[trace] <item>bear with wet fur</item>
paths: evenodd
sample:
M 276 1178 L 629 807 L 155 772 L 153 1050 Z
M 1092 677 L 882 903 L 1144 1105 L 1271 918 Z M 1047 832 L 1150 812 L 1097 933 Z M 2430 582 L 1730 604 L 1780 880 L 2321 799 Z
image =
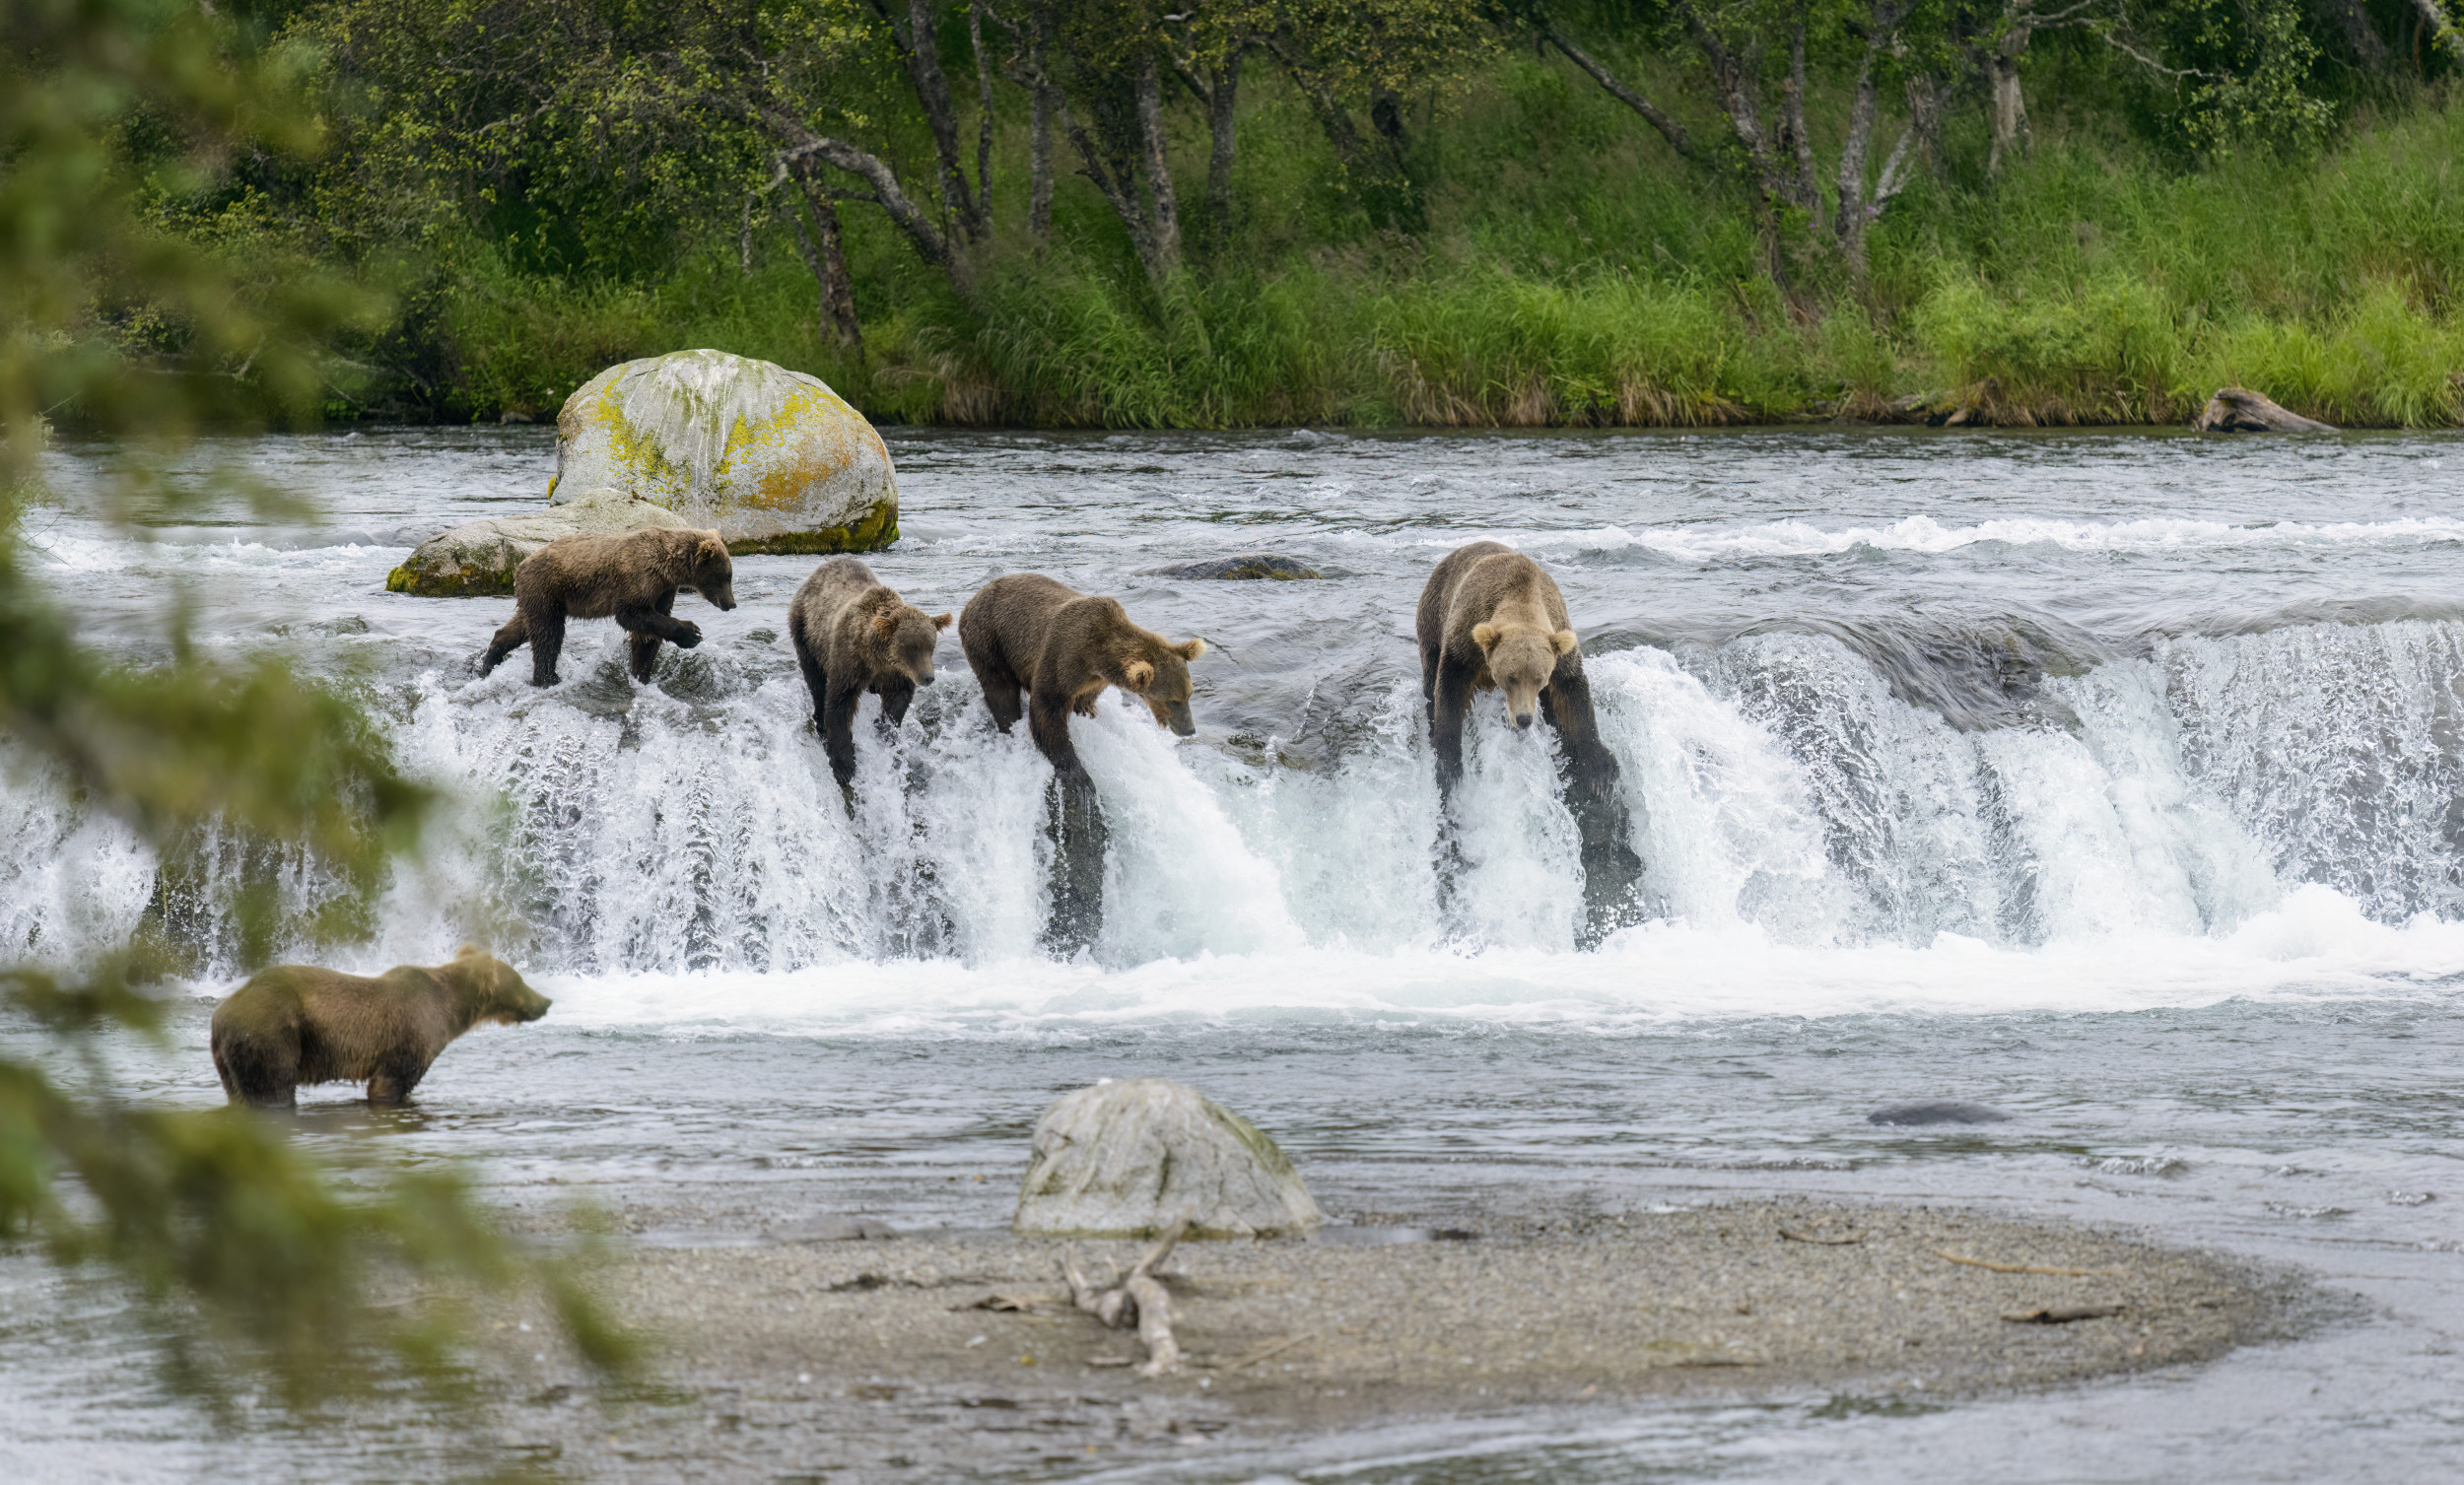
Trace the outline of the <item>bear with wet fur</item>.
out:
M 475 667 L 483 678 L 517 647 L 529 643 L 533 657 L 532 686 L 555 685 L 567 619 L 613 618 L 630 636 L 630 672 L 638 682 L 650 682 L 661 641 L 691 649 L 702 641 L 699 626 L 669 616 L 679 588 L 692 587 L 722 611 L 733 609 L 732 567 L 724 540 L 717 530 L 647 528 L 616 535 L 576 535 L 553 540 L 521 563 L 514 574 L 515 616 L 499 630 Z
M 1065 779 L 1080 780 L 1085 774 L 1068 736 L 1069 713 L 1093 717 L 1098 698 L 1107 687 L 1118 687 L 1145 702 L 1158 723 L 1185 737 L 1196 730 L 1189 704 L 1194 689 L 1188 665 L 1205 651 L 1201 639 L 1175 642 L 1133 624 L 1116 598 L 1084 595 L 1041 574 L 1021 574 L 996 578 L 968 601 L 958 622 L 962 644 L 997 725 L 1006 733 L 1023 712 L 1029 718 L 1031 738 Z
M 843 789 L 850 787 L 854 772 L 853 721 L 858 697 L 868 692 L 880 698 L 885 728 L 901 724 L 917 687 L 932 684 L 934 652 L 940 632 L 953 622 L 950 612 L 931 616 L 905 602 L 860 560 L 846 556 L 822 564 L 799 587 L 790 603 L 788 621 L 791 641 L 812 699 L 816 724 L 835 777 Z
M 451 963 L 434 968 L 399 966 L 374 978 L 308 966 L 282 966 L 260 971 L 215 1008 L 210 1037 L 214 1066 L 231 1103 L 263 1108 L 295 1108 L 298 1086 L 337 1081 L 366 1082 L 371 1104 L 402 1104 L 445 1046 L 478 1023 L 519 1024 L 538 1020 L 552 1003 L 525 984 L 513 967 L 466 944 Z
M 1425 695 L 1441 783 L 1449 787 L 1462 776 L 1462 731 L 1473 695 L 1493 690 L 1502 693 L 1508 719 L 1521 732 L 1543 715 L 1562 735 L 1580 766 L 1599 762 L 1586 755 L 1597 747 L 1596 728 L 1578 641 L 1558 587 L 1534 560 L 1496 541 L 1467 544 L 1442 560 L 1430 574 L 1415 618 Z

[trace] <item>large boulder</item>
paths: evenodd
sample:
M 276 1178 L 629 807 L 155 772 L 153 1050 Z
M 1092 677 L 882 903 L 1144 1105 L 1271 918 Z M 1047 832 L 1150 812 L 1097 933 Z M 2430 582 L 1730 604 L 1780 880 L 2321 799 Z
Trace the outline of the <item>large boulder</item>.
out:
M 512 593 L 515 569 L 522 560 L 552 540 L 579 534 L 613 535 L 647 527 L 683 527 L 689 523 L 671 510 L 615 489 L 577 490 L 573 499 L 542 511 L 471 521 L 449 529 L 418 547 L 408 560 L 388 574 L 387 590 L 419 596 L 490 596 Z
M 1272 1140 L 1245 1120 L 1179 1082 L 1150 1078 L 1102 1082 L 1066 1095 L 1046 1111 L 1034 1130 L 1030 1163 L 1012 1227 L 1018 1234 L 1145 1238 L 1186 1217 L 1191 1237 L 1251 1237 L 1305 1232 L 1318 1226 L 1323 1216 L 1290 1162 Z
M 567 492 L 605 487 L 625 490 L 675 511 L 694 527 L 719 529 L 734 554 L 869 552 L 897 539 L 897 491 L 889 453 L 872 426 L 818 377 L 716 350 L 692 350 L 625 363 L 601 371 L 567 400 L 558 416 L 558 473 L 550 488 L 551 504 L 564 504 Z

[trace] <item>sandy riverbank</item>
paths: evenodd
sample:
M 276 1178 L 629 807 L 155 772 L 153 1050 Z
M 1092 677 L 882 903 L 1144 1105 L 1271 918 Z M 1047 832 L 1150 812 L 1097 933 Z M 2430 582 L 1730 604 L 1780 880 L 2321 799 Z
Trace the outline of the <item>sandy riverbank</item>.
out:
M 515 1387 L 537 1386 L 506 1426 L 527 1454 L 583 1478 L 1048 1478 L 1145 1459 L 1221 1460 L 1279 1440 L 1406 1420 L 1543 1409 L 1608 1410 L 1632 1400 L 1841 1396 L 1860 1406 L 1895 1406 L 2201 1361 L 2279 1327 L 2286 1304 L 2278 1286 L 2219 1259 L 2103 1235 L 1921 1208 L 1750 1203 L 1546 1225 L 1447 1219 L 1465 1237 L 1377 1246 L 1333 1242 L 1185 1245 L 1165 1266 L 1187 1362 L 1178 1375 L 1145 1380 L 1121 1363 L 1143 1355 L 1132 1334 L 1108 1331 L 1069 1306 L 1055 1263 L 1061 1244 L 984 1234 L 629 1251 L 600 1276 L 613 1306 L 658 1338 L 650 1384 L 611 1411 L 557 1381 L 557 1362 L 514 1357 Z M 1079 1244 L 1091 1269 L 1130 1262 L 1140 1244 Z M 2117 1308 L 2118 1314 L 2062 1323 L 2009 1319 L 2018 1314 Z M 1942 1253 L 2010 1266 L 2082 1272 L 2002 1272 Z

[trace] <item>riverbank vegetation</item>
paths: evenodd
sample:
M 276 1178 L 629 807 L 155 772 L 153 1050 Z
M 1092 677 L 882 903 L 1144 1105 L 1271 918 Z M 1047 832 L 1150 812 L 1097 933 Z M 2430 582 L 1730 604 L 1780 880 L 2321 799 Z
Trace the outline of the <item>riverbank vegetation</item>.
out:
M 1713 424 L 1825 417 L 1965 417 L 2016 424 L 2183 422 L 2219 384 L 2248 383 L 2301 413 L 2351 427 L 2464 424 L 2464 48 L 2455 0 L 1237 0 L 1177 7 L 1124 0 L 465 0 L 409 8 L 373 0 L 257 0 L 225 27 L 231 54 L 289 58 L 325 124 L 320 155 L 281 169 L 237 157 L 203 177 L 141 170 L 163 145 L 132 117 L 122 154 L 150 217 L 269 298 L 308 278 L 347 281 L 383 307 L 323 334 L 316 407 L 326 416 L 536 420 L 611 361 L 707 344 L 817 371 L 877 420 L 1093 426 Z M 178 308 L 101 301 L 89 331 L 122 355 L 178 360 L 199 344 Z

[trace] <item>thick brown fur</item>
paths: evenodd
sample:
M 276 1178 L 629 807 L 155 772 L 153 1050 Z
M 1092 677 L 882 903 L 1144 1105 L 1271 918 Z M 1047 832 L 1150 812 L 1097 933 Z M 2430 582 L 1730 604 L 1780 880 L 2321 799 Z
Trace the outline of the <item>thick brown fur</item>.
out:
M 1084 771 L 1067 734 L 1069 713 L 1093 716 L 1101 692 L 1114 685 L 1144 700 L 1158 723 L 1185 737 L 1196 731 L 1189 705 L 1193 687 L 1188 665 L 1205 651 L 1201 639 L 1175 643 L 1132 623 L 1117 599 L 1083 595 L 1048 577 L 1029 574 L 997 577 L 968 601 L 958 622 L 962 644 L 997 725 L 1008 732 L 1024 710 L 1034 742 L 1065 779 L 1083 779 Z
M 1536 562 L 1496 541 L 1468 543 L 1439 562 L 1424 588 L 1415 617 L 1424 692 L 1441 791 L 1450 794 L 1463 773 L 1463 734 L 1473 695 L 1490 690 L 1502 692 L 1509 720 L 1520 731 L 1530 730 L 1536 714 L 1558 732 L 1569 763 L 1568 791 L 1582 841 L 1588 919 L 1582 938 L 1591 943 L 1632 914 L 1640 863 L 1627 843 L 1627 816 L 1616 788 L 1619 771 L 1614 756 L 1602 742 L 1577 637 L 1557 585 Z
M 298 1085 L 340 1081 L 366 1082 L 371 1104 L 402 1104 L 445 1046 L 482 1021 L 515 1024 L 538 1020 L 551 1005 L 504 962 L 466 944 L 451 963 L 432 969 L 401 965 L 372 979 L 316 967 L 281 966 L 259 972 L 216 1007 L 211 1024 L 212 1057 L 230 1102 L 265 1108 L 295 1108 Z
M 815 721 L 835 776 L 843 790 L 851 785 L 855 764 L 852 722 L 859 696 L 868 692 L 881 698 L 883 725 L 894 728 L 902 722 L 917 687 L 931 684 L 937 637 L 952 623 L 952 614 L 928 615 L 905 602 L 859 560 L 847 556 L 823 563 L 800 586 L 789 605 L 789 635 L 813 702 Z
M 526 641 L 533 651 L 532 686 L 552 686 L 560 680 L 557 667 L 567 619 L 612 618 L 631 635 L 630 670 L 637 682 L 650 682 L 661 641 L 689 649 L 702 641 L 697 625 L 669 617 L 679 587 L 694 587 L 721 611 L 733 609 L 732 567 L 723 538 L 715 530 L 646 528 L 612 536 L 577 535 L 550 542 L 520 564 L 514 574 L 515 616 L 499 630 L 475 666 L 483 677 Z

